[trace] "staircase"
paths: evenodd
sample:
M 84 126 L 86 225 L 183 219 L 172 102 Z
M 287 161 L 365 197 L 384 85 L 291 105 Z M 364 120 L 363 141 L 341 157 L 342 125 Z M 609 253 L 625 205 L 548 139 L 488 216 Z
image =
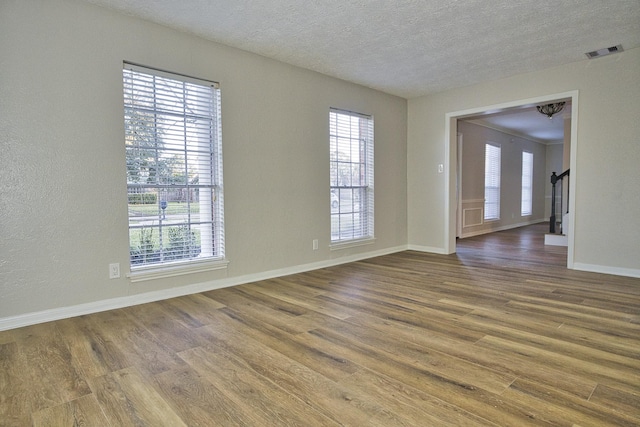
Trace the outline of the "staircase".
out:
M 551 176 L 552 194 L 550 225 L 549 233 L 545 234 L 545 245 L 562 246 L 568 246 L 568 235 L 570 231 L 569 212 L 569 180 L 570 170 L 568 169 L 558 176 L 554 171 Z M 566 206 L 566 210 L 562 211 L 564 206 Z M 566 187 L 564 181 L 566 177 Z

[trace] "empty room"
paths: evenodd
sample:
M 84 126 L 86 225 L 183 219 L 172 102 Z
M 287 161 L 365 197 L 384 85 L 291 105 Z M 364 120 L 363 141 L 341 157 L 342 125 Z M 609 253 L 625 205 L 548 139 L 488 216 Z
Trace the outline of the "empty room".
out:
M 251 1 L 0 0 L 0 426 L 411 426 L 640 425 L 640 119 L 640 5 L 637 0 L 565 2 L 537 1 Z

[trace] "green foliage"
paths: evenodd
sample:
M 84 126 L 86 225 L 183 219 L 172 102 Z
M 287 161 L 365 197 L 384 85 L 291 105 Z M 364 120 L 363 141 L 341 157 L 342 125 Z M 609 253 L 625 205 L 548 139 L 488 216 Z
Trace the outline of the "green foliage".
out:
M 148 258 L 154 254 L 155 250 L 155 245 L 153 237 L 153 228 L 146 229 L 142 228 L 140 231 L 139 242 L 139 246 L 140 254 L 142 258 L 143 262 L 147 262 Z
M 183 226 L 169 227 L 168 230 L 169 244 L 165 255 L 170 259 L 177 259 L 188 258 L 197 255 L 199 251 L 196 240 L 195 232 L 191 231 L 188 226 L 184 225 Z
M 153 232 L 155 227 L 147 228 L 143 227 L 130 230 L 130 258 L 133 265 L 146 265 L 159 263 L 164 261 L 168 261 L 193 258 L 197 257 L 201 251 L 199 231 L 192 230 L 186 225 L 179 226 L 170 226 L 162 228 L 163 232 Z
M 156 249 L 156 240 L 154 237 L 153 228 L 140 228 L 137 233 L 138 242 L 136 246 L 130 246 L 130 256 L 133 264 L 145 264 L 155 262 L 157 262 L 159 258 L 159 254 Z

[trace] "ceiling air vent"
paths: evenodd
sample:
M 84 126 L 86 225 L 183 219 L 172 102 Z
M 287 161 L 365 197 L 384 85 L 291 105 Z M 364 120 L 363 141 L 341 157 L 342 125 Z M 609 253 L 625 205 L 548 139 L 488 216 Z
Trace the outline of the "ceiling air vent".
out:
M 592 59 L 612 54 L 624 51 L 621 45 L 616 45 L 616 46 L 600 49 L 595 51 L 587 52 L 586 55 L 589 59 Z

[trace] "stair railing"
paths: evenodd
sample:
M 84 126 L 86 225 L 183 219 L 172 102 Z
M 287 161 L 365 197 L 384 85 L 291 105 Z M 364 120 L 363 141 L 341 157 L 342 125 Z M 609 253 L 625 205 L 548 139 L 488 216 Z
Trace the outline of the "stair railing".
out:
M 550 233 L 555 234 L 557 221 L 556 216 L 556 206 L 557 202 L 556 195 L 556 186 L 559 181 L 560 193 L 560 210 L 559 208 L 560 216 L 560 230 L 562 233 L 562 215 L 563 211 L 564 187 L 564 178 L 566 177 L 567 181 L 566 210 L 567 214 L 569 211 L 569 181 L 570 169 L 568 169 L 559 175 L 556 175 L 556 172 L 552 172 L 551 178 L 552 190 L 551 198 L 552 200 L 551 206 L 550 227 Z

